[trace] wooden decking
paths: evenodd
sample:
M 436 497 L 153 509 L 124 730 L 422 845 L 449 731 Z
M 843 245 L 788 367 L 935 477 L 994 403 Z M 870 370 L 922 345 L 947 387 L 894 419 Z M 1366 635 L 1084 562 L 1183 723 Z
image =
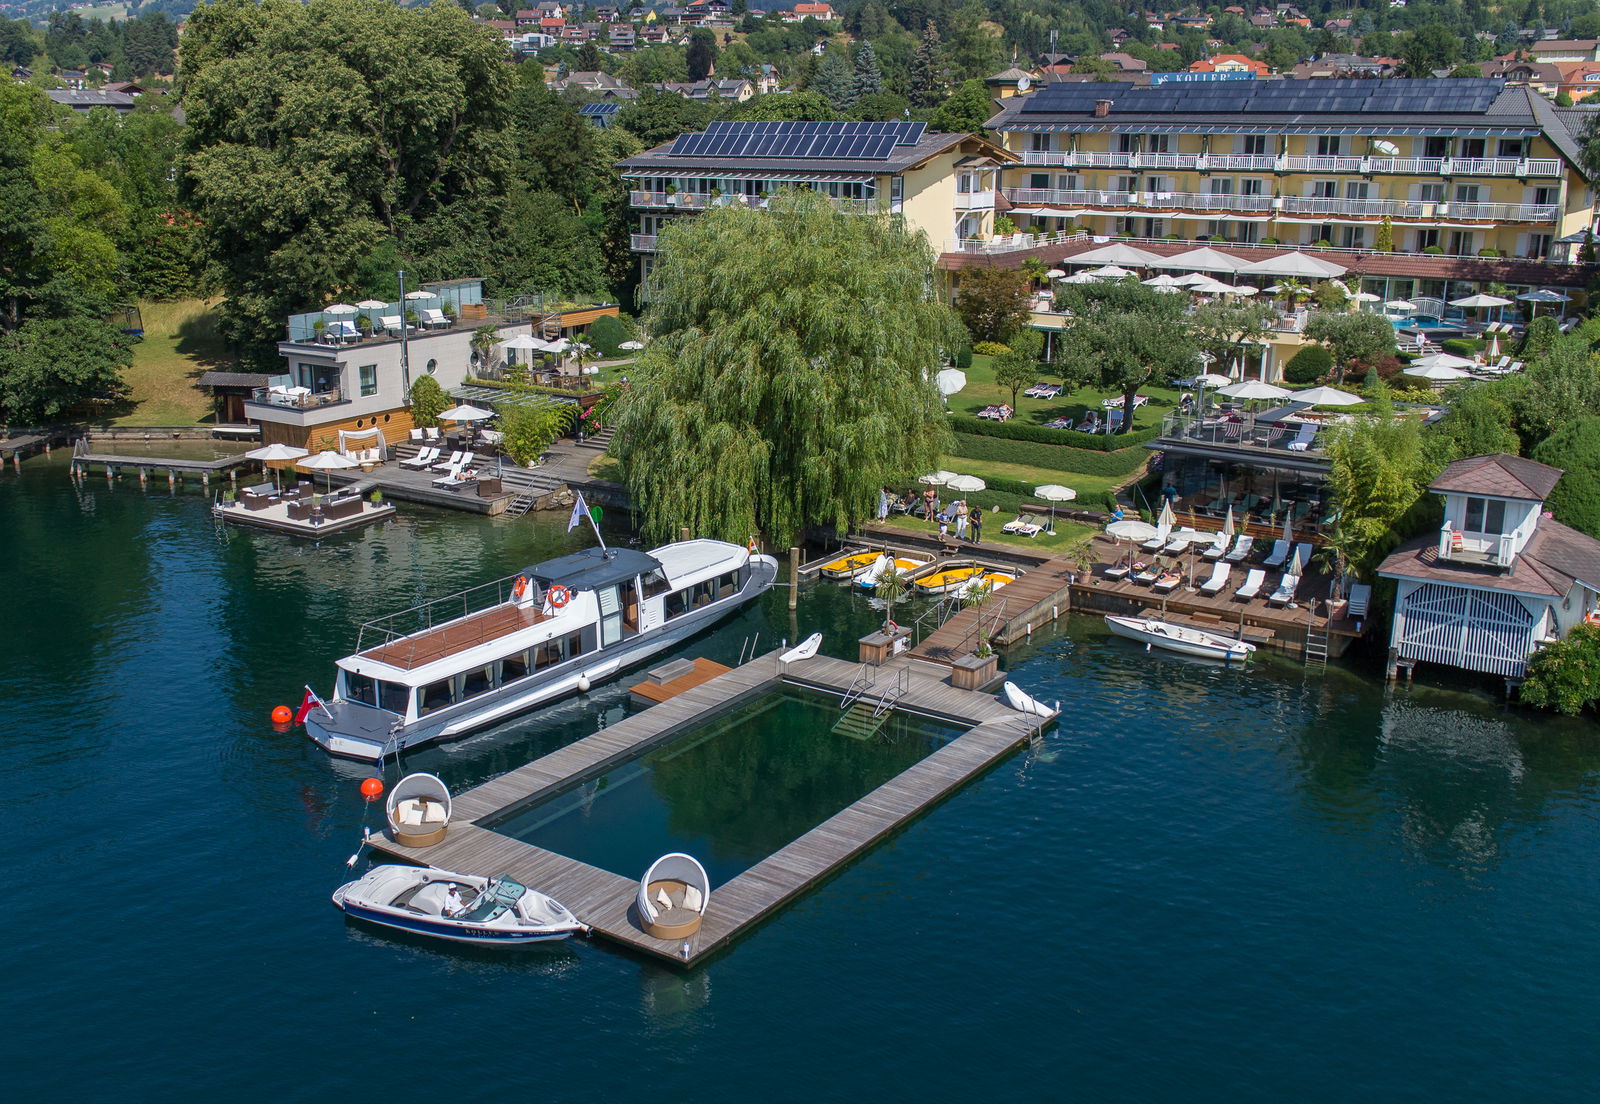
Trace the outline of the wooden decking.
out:
M 970 726 L 964 734 L 712 892 L 701 930 L 686 941 L 656 939 L 642 932 L 632 909 L 639 882 L 501 835 L 491 828 L 575 777 L 598 771 L 740 700 L 759 694 L 784 682 L 841 694 L 859 674 L 860 665 L 821 656 L 780 666 L 775 651 L 454 798 L 453 824 L 444 843 L 423 850 L 403 847 L 384 837 L 371 841 L 378 851 L 467 873 L 507 873 L 561 900 L 598 936 L 661 960 L 682 964 L 699 962 L 999 761 L 1037 731 L 1037 721 L 1012 710 L 990 695 L 953 689 L 942 666 L 906 659 L 877 670 L 878 686 L 898 685 L 904 667 L 908 690 L 900 705 Z
M 981 619 L 983 632 L 998 642 L 1006 642 L 1009 626 L 1039 606 L 1057 603 L 1066 609 L 1070 604 L 1064 595 L 1069 585 L 1069 576 L 1076 569 L 1066 557 L 1053 557 L 995 591 L 980 606 L 961 610 L 910 650 L 912 655 L 947 664 L 970 652 L 975 644 Z
M 691 669 L 675 677 L 657 683 L 652 676 L 630 688 L 633 696 L 651 704 L 659 704 L 688 690 L 701 685 L 728 672 L 731 668 L 704 657 L 698 657 L 693 660 Z
M 461 620 L 372 648 L 360 653 L 361 657 L 370 659 L 408 670 L 420 667 L 467 648 L 509 635 L 546 619 L 541 610 L 534 606 L 520 607 L 505 602 L 475 613 Z

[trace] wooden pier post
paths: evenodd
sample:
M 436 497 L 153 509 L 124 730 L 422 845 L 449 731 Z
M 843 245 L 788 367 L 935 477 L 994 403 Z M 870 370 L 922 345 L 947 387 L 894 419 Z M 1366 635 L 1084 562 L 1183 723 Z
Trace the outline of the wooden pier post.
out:
M 680 527 L 680 541 L 685 542 L 690 541 L 690 529 L 687 527 Z
M 797 609 L 800 561 L 801 549 L 797 546 L 792 546 L 789 550 L 789 562 L 790 588 L 788 599 L 788 609 L 792 611 Z

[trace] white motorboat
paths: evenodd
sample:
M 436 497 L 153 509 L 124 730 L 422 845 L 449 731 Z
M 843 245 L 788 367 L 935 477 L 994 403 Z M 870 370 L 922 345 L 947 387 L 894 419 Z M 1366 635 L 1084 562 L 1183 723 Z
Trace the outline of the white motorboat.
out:
M 431 867 L 377 865 L 358 880 L 341 885 L 332 896 L 333 903 L 350 917 L 401 931 L 454 942 L 485 946 L 513 946 L 561 939 L 590 930 L 560 903 L 504 874 L 490 879 Z M 453 912 L 448 904 L 451 886 L 455 886 L 463 904 Z
M 362 625 L 355 652 L 339 660 L 333 696 L 313 702 L 304 722 L 308 736 L 334 755 L 373 761 L 425 743 L 458 738 L 565 695 L 585 691 L 699 632 L 770 589 L 779 574 L 777 560 L 733 543 L 698 538 L 651 550 L 590 548 L 527 568 L 520 573 Z
M 1225 661 L 1249 659 L 1257 647 L 1250 643 L 1198 629 L 1153 619 L 1106 615 L 1105 621 L 1109 630 L 1114 634 L 1143 643 L 1147 649 L 1153 647 L 1188 655 Z

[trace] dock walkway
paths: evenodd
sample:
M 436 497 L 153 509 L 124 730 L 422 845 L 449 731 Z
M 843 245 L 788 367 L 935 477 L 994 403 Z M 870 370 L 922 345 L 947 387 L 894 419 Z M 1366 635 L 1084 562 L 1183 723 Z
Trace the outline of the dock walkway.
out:
M 1057 556 L 1045 561 L 994 592 L 979 606 L 960 610 L 911 649 L 910 654 L 948 665 L 969 652 L 976 643 L 980 619 L 983 632 L 996 644 L 1008 643 L 1031 630 L 1032 624 L 1055 618 L 1054 607 L 1070 607 L 1069 591 L 1076 566 L 1069 558 Z M 1051 610 L 1049 618 L 1034 615 L 1035 610 Z
M 879 685 L 898 684 L 903 668 L 907 689 L 898 706 L 970 726 L 967 732 L 713 891 L 700 931 L 685 941 L 658 939 L 645 934 L 633 914 L 638 882 L 494 832 L 494 826 L 578 778 L 600 771 L 681 729 L 785 682 L 843 695 L 862 668 L 857 664 L 820 656 L 780 666 L 775 651 L 454 798 L 451 828 L 445 841 L 426 850 L 401 846 L 386 837 L 373 837 L 372 846 L 381 852 L 462 872 L 491 875 L 504 872 L 559 899 L 599 936 L 657 959 L 682 964 L 699 962 L 993 765 L 1036 733 L 1039 721 L 1008 708 L 991 695 L 954 689 L 941 666 L 907 659 L 878 669 Z

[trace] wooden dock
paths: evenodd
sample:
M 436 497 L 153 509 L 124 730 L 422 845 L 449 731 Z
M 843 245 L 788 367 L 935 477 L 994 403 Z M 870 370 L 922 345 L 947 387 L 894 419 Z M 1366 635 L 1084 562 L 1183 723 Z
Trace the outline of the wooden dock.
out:
M 820 656 L 780 666 L 775 651 L 681 693 L 663 703 L 453 798 L 453 821 L 446 840 L 431 848 L 414 849 L 374 836 L 371 846 L 389 855 L 468 873 L 491 875 L 504 872 L 559 899 L 602 938 L 658 959 L 683 965 L 700 962 L 991 767 L 1038 732 L 1038 720 L 1016 712 L 990 695 L 954 689 L 941 666 L 907 658 L 875 670 L 878 687 L 907 685 L 898 706 L 971 727 L 965 733 L 712 892 L 701 930 L 685 942 L 660 940 L 643 933 L 632 910 L 639 882 L 499 834 L 494 827 L 578 777 L 596 773 L 731 705 L 787 683 L 843 695 L 861 670 L 861 665 Z
M 1058 556 L 1045 561 L 994 592 L 979 606 L 958 611 L 911 649 L 910 654 L 939 663 L 949 664 L 971 652 L 980 631 L 996 644 L 1010 643 L 1030 632 L 1035 623 L 1042 624 L 1070 608 L 1070 586 L 1076 567 L 1072 561 Z
M 670 674 L 670 666 L 650 671 L 646 680 L 630 687 L 633 698 L 648 704 L 658 704 L 722 675 L 731 670 L 728 666 L 704 657 L 698 657 L 692 660 L 680 660 L 679 664 L 688 664 L 688 668 L 677 674 L 657 681 L 657 673 Z

